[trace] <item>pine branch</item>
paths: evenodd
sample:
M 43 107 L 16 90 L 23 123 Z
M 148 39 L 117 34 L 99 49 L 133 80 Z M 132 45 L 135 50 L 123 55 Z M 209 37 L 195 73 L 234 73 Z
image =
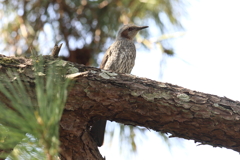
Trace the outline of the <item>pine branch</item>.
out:
M 70 90 L 60 124 L 60 132 L 61 150 L 60 155 L 61 159 L 103 159 L 98 150 L 96 144 L 89 133 L 89 128 L 94 121 L 101 119 L 105 119 L 122 123 L 126 125 L 141 126 L 165 133 L 171 133 L 172 137 L 180 137 L 188 139 L 192 139 L 203 144 L 209 144 L 213 146 L 224 147 L 240 152 L 239 124 L 238 120 L 240 117 L 240 102 L 229 99 L 225 97 L 220 97 L 213 95 L 190 90 L 182 87 L 166 83 L 159 82 L 144 78 L 139 78 L 135 76 L 115 73 L 102 70 L 95 68 L 67 62 L 57 59 L 52 61 L 51 57 L 45 57 L 43 66 L 49 64 L 53 64 L 64 67 L 67 71 L 66 75 L 75 75 L 70 77 L 75 81 Z M 2 67 L 0 76 L 5 75 L 7 68 L 14 68 L 14 73 L 18 73 L 21 81 L 31 84 L 29 90 L 34 89 L 34 73 L 28 59 L 16 58 L 12 58 L 1 56 L 0 61 Z M 10 78 L 14 82 L 18 82 L 18 79 Z M 2 84 L 5 84 L 4 79 L 0 79 Z M 52 91 L 51 84 L 46 82 Z M 58 98 L 53 96 L 50 100 Z M 19 124 L 15 120 L 13 124 Z M 47 104 L 42 101 L 41 105 Z M 45 75 L 39 72 L 38 75 Z M 25 112 L 19 112 L 20 115 Z M 28 102 L 27 99 L 24 103 Z

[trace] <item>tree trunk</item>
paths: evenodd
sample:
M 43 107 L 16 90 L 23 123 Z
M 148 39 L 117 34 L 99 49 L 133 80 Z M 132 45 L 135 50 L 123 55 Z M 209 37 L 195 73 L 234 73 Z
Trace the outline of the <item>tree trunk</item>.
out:
M 167 83 L 159 82 L 144 78 L 140 78 L 133 75 L 121 74 L 106 71 L 91 67 L 65 62 L 70 64 L 71 69 L 78 70 L 79 74 L 69 75 L 75 77 L 75 84 L 71 87 L 63 115 L 60 123 L 61 159 L 68 160 L 96 160 L 103 159 L 99 152 L 96 144 L 93 140 L 89 132 L 89 128 L 93 122 L 99 119 L 104 119 L 121 123 L 128 125 L 142 126 L 165 133 L 171 133 L 173 137 L 179 137 L 187 139 L 192 139 L 203 144 L 208 144 L 213 146 L 224 147 L 240 152 L 240 121 L 240 102 L 229 99 L 225 97 L 220 97 L 191 90 Z M 21 73 L 23 81 L 31 81 L 31 77 L 32 73 L 30 61 L 22 58 L 14 58 L 14 63 L 5 63 L 9 57 L 0 56 L 1 72 L 4 73 L 7 68 L 21 68 Z

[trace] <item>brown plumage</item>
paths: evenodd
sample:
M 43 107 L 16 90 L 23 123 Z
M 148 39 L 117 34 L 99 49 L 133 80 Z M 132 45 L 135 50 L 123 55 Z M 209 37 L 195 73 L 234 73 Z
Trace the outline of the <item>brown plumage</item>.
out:
M 104 56 L 102 62 L 100 66 L 101 69 L 115 71 L 113 72 L 126 73 L 131 73 L 135 63 L 136 54 L 136 50 L 133 39 L 140 30 L 149 27 L 147 26 L 142 26 L 142 27 L 131 24 L 127 24 L 129 25 L 124 25 L 119 29 L 115 42 L 109 47 Z M 100 120 L 96 122 L 95 122 L 91 129 L 91 133 L 98 146 L 102 146 L 104 138 L 104 133 L 106 124 L 106 120 Z

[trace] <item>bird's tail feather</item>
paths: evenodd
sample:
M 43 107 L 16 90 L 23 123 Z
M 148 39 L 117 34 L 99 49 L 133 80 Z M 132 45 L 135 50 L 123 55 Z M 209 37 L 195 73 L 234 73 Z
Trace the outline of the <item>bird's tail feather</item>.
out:
M 99 147 L 103 145 L 104 138 L 104 134 L 106 125 L 106 120 L 98 120 L 100 121 L 96 121 L 93 125 L 90 132 L 92 133 L 90 134 L 94 137 L 93 138 Z

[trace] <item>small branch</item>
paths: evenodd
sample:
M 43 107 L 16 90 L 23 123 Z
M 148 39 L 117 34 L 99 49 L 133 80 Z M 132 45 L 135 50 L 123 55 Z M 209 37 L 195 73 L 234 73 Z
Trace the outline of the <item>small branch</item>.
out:
M 57 58 L 59 54 L 59 52 L 62 46 L 62 43 L 58 46 L 56 43 L 52 51 L 51 56 L 55 58 Z

